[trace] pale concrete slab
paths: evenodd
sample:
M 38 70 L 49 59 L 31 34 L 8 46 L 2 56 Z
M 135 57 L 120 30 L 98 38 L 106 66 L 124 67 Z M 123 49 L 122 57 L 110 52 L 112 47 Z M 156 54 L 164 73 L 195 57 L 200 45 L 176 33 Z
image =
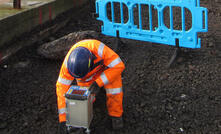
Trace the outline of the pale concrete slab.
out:
M 22 12 L 29 9 L 34 8 L 43 4 L 48 3 L 56 0 L 21 0 L 21 9 L 14 9 L 13 6 L 13 0 L 0 0 L 0 20 L 6 17 L 17 14 L 18 13 Z
M 28 32 L 35 27 L 43 24 L 46 22 L 51 21 L 56 18 L 55 17 L 64 12 L 72 8 L 79 9 L 87 4 L 90 0 L 22 0 L 21 9 L 14 9 L 13 6 L 13 0 L 1 0 L 0 9 L 0 51 L 2 46 L 7 46 L 6 42 L 8 42 L 12 39 L 18 37 L 22 34 L 26 32 Z M 74 11 L 73 14 L 75 14 Z

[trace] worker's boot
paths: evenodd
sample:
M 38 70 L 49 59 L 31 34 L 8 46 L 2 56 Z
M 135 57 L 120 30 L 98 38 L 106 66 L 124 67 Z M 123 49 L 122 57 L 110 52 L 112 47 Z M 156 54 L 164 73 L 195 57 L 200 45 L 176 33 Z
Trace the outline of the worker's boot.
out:
M 112 117 L 112 127 L 115 131 L 116 130 L 123 128 L 123 121 L 122 117 Z
M 59 124 L 58 133 L 59 134 L 67 134 L 68 133 L 66 125 L 66 122 L 62 122 Z

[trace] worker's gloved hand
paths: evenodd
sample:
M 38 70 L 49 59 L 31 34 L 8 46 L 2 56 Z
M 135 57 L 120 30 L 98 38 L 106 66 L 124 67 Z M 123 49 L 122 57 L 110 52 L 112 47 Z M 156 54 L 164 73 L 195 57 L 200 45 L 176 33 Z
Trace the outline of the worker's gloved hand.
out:
M 90 90 L 92 95 L 93 94 L 97 95 L 99 93 L 100 89 L 100 88 L 96 82 L 93 82 L 91 86 L 89 88 L 89 92 Z
M 68 132 L 67 131 L 66 122 L 61 122 L 59 125 L 58 134 L 67 134 Z
M 112 121 L 112 128 L 115 130 L 122 129 L 124 127 L 123 122 L 123 118 L 121 117 L 111 117 Z

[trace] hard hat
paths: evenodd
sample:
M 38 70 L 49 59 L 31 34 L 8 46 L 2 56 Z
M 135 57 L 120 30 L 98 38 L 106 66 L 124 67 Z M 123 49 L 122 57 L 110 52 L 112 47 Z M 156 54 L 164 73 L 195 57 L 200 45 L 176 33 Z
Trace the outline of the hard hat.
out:
M 83 47 L 78 47 L 74 49 L 71 53 L 68 59 L 67 66 L 69 72 L 73 77 L 78 78 L 82 78 L 89 72 L 90 72 L 92 64 L 93 64 L 93 56 L 92 54 L 87 48 Z

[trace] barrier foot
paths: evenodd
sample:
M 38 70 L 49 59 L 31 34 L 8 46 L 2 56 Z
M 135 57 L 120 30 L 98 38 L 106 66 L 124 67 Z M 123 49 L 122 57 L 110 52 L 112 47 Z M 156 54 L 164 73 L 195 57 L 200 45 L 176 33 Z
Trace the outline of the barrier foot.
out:
M 118 48 L 121 47 L 122 43 L 123 45 L 124 43 L 119 36 L 119 31 L 116 31 L 116 35 L 117 35 L 115 39 L 115 44 L 113 48 L 114 51 L 118 51 Z
M 116 37 L 114 47 L 113 45 L 113 49 L 116 53 L 120 47 L 121 49 L 121 45 L 125 43 L 118 37 Z
M 169 63 L 167 64 L 167 68 L 170 68 L 177 58 L 181 50 L 179 47 L 176 47 L 173 53 L 173 54 L 170 59 Z
M 116 44 L 114 48 L 114 51 L 117 51 L 119 46 L 121 43 L 121 41 L 119 37 L 117 37 L 116 40 Z

